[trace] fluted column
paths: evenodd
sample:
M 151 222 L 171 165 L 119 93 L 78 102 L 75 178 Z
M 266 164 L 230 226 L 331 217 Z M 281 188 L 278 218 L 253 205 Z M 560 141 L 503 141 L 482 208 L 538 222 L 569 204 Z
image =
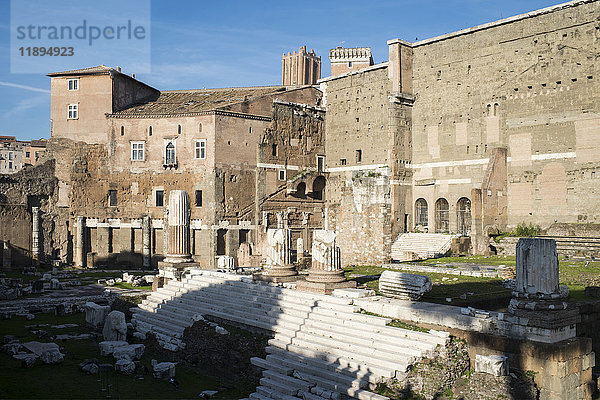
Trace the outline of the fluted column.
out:
M 169 199 L 167 225 L 167 234 L 168 238 L 167 251 L 167 258 L 163 261 L 173 263 L 181 263 L 193 261 L 191 257 L 190 248 L 190 219 L 189 200 L 187 192 L 182 190 L 172 190 L 169 195 Z
M 143 266 L 145 268 L 149 268 L 151 265 L 151 218 L 147 215 L 143 217 L 142 224 L 142 244 Z
M 40 217 L 40 211 L 39 207 L 32 207 L 32 257 L 34 261 L 39 262 L 40 258 L 40 244 L 39 239 Z
M 312 257 L 312 265 L 306 280 L 310 282 L 336 283 L 345 281 L 344 271 L 341 267 L 340 249 L 336 244 L 336 232 L 327 230 L 313 230 Z
M 77 216 L 76 223 L 76 266 L 81 267 L 85 267 L 84 240 L 85 218 L 82 216 Z

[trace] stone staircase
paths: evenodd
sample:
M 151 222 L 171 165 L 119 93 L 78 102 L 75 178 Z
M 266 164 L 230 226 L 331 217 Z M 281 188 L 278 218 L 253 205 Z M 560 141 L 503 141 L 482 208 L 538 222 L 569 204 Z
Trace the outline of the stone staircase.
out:
M 404 233 L 399 235 L 395 242 L 392 244 L 391 253 L 392 260 L 402 262 L 419 260 L 423 259 L 434 258 L 442 256 L 450 250 L 452 242 L 452 238 L 457 236 L 445 234 L 419 233 Z
M 148 297 L 134 314 L 133 322 L 139 332 L 153 332 L 164 347 L 174 349 L 182 345 L 181 339 L 185 327 L 190 326 L 199 314 L 212 316 L 246 326 L 272 332 L 275 336 L 269 342 L 266 359 L 254 358 L 250 362 L 264 370 L 260 383 L 251 399 L 340 399 L 349 398 L 380 400 L 387 399 L 368 390 L 383 378 L 401 377 L 413 361 L 432 353 L 435 348 L 448 342 L 448 334 L 444 332 L 425 333 L 386 326 L 390 319 L 356 313 L 351 299 L 307 293 L 262 283 L 255 283 L 248 277 L 208 271 L 193 271 L 180 282 L 172 281 Z

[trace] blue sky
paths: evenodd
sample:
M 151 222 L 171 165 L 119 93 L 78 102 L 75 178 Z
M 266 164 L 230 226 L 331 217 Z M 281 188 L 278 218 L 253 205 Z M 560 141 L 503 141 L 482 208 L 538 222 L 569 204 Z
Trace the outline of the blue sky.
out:
M 281 84 L 281 53 L 296 50 L 304 44 L 322 57 L 322 76 L 329 76 L 328 50 L 341 44 L 346 47 L 371 46 L 375 63 L 387 61 L 387 39 L 398 38 L 411 41 L 435 36 L 561 3 L 556 0 L 432 0 L 358 1 L 350 0 L 290 2 L 286 1 L 200 1 L 196 0 L 162 1 L 151 1 L 151 73 L 138 73 L 130 66 L 121 64 L 124 73 L 136 73 L 137 78 L 159 89 L 180 89 Z M 22 141 L 50 136 L 50 79 L 43 74 L 11 74 L 9 50 L 10 42 L 10 0 L 0 0 L 0 135 L 13 135 Z M 107 64 L 101 54 L 89 61 L 91 65 Z M 72 65 L 76 68 L 90 65 Z M 78 2 L 71 2 L 76 8 Z

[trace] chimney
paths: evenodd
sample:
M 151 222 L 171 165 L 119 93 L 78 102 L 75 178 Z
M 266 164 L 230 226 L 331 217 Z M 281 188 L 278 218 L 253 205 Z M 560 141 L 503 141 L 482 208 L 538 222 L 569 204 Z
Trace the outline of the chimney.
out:
M 115 69 L 119 72 L 121 72 L 121 67 L 120 66 L 116 66 L 116 68 Z

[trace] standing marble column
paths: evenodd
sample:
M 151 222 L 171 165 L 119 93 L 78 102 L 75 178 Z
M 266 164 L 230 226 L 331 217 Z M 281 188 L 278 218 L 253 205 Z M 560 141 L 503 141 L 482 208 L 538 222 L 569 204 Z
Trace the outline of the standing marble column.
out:
M 162 227 L 163 239 L 163 247 L 162 254 L 166 257 L 168 253 L 168 218 L 169 212 L 168 203 L 167 206 L 163 208 L 163 223 Z
M 341 266 L 341 253 L 340 249 L 336 244 L 336 235 L 335 231 L 325 230 L 313 230 L 312 253 L 312 264 L 307 277 L 306 281 L 298 282 L 297 287 L 300 290 L 318 293 L 331 294 L 334 289 L 343 288 L 352 288 L 356 287 L 356 282 L 346 280 L 344 271 Z
M 76 223 L 76 232 L 77 236 L 76 237 L 76 266 L 81 267 L 85 267 L 84 243 L 85 217 L 81 216 L 77 216 Z
M 40 217 L 40 211 L 39 207 L 32 207 L 32 257 L 35 263 L 39 263 L 40 259 L 40 244 L 39 239 Z
M 163 261 L 173 263 L 179 263 L 192 262 L 190 247 L 190 217 L 189 200 L 187 192 L 182 190 L 172 190 L 169 196 L 169 200 L 167 224 L 168 225 L 167 234 L 168 237 L 167 258 Z
M 143 217 L 142 224 L 142 244 L 143 266 L 145 268 L 149 268 L 151 265 L 151 218 L 147 215 Z

